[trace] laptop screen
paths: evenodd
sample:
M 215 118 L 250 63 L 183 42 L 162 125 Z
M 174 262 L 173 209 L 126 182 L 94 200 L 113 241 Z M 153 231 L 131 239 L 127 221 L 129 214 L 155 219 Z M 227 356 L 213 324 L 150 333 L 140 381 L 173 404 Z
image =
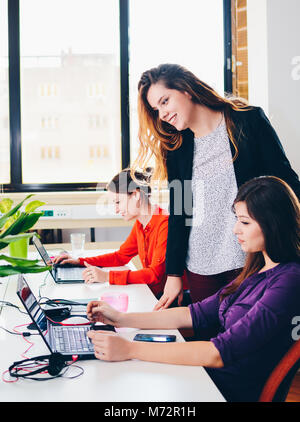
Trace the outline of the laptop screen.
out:
M 51 259 L 48 254 L 46 250 L 42 244 L 38 237 L 34 236 L 32 240 L 40 255 L 46 266 L 47 265 L 52 265 L 52 263 Z M 54 278 L 55 278 L 55 274 L 54 274 L 53 270 L 50 270 L 51 273 Z
M 33 293 L 25 280 L 24 276 L 21 273 L 18 277 L 18 282 L 17 293 L 26 310 L 37 327 L 41 335 L 50 351 L 51 349 L 46 338 L 47 324 L 47 318 L 44 312 L 37 301 Z

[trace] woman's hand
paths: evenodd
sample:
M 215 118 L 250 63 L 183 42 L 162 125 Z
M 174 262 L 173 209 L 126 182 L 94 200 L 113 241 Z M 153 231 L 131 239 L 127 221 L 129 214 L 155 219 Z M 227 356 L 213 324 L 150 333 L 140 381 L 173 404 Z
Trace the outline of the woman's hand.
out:
M 122 361 L 131 359 L 131 348 L 132 342 L 125 339 L 121 337 L 116 333 L 104 331 L 97 330 L 97 331 L 90 330 L 87 335 L 91 340 L 94 346 L 95 356 L 98 360 L 113 361 Z
M 183 296 L 183 285 L 181 277 L 173 276 L 168 276 L 166 282 L 163 295 L 161 297 L 157 303 L 154 308 L 154 311 L 167 308 L 172 304 L 174 300 L 178 297 L 178 305 L 180 306 L 182 302 Z
M 112 325 L 116 327 L 120 327 L 121 320 L 123 313 L 118 311 L 114 308 L 110 306 L 107 302 L 103 301 L 90 301 L 87 306 L 87 316 L 90 321 L 94 322 L 100 322 L 106 324 Z
M 82 275 L 84 280 L 87 284 L 100 282 L 101 283 L 105 282 L 109 282 L 109 272 L 101 270 L 100 268 L 91 265 L 86 262 L 84 262 L 84 264 L 87 268 L 83 271 Z
M 76 259 L 72 258 L 72 256 L 66 253 L 63 253 L 55 257 L 54 258 L 52 261 L 53 264 L 58 264 L 59 262 L 62 266 L 64 264 L 68 264 L 79 265 L 80 264 L 79 259 Z

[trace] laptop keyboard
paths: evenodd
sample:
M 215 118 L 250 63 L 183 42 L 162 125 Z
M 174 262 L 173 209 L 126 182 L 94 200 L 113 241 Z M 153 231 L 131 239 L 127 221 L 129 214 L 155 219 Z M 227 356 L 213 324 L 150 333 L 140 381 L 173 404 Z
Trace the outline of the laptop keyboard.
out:
M 57 277 L 62 280 L 78 280 L 83 279 L 82 275 L 83 269 L 77 268 L 64 268 L 58 267 L 57 270 Z
M 93 345 L 87 336 L 87 332 L 89 331 L 89 327 L 73 327 L 53 326 L 54 341 L 55 341 L 56 350 L 60 352 L 67 352 L 73 353 L 94 351 Z

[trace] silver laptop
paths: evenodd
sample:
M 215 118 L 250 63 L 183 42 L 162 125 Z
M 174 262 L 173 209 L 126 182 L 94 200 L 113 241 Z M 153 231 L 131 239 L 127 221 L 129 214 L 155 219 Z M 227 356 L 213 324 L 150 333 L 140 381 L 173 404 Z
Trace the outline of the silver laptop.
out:
M 50 321 L 36 299 L 22 274 L 18 275 L 18 281 L 17 294 L 36 327 L 39 333 L 43 339 L 47 347 L 51 353 L 60 353 L 65 357 L 66 361 L 71 360 L 76 355 L 80 359 L 94 359 L 94 348 L 92 343 L 87 336 L 87 333 L 92 325 L 64 326 L 58 323 L 56 324 Z
M 40 240 L 37 236 L 34 236 L 32 240 L 36 248 L 45 264 L 46 265 L 51 265 L 52 267 L 50 273 L 56 283 L 83 283 L 84 281 L 82 274 L 84 269 L 82 266 L 78 266 L 70 264 L 66 264 L 62 265 L 58 264 L 53 264 L 49 255 L 45 248 L 42 244 Z

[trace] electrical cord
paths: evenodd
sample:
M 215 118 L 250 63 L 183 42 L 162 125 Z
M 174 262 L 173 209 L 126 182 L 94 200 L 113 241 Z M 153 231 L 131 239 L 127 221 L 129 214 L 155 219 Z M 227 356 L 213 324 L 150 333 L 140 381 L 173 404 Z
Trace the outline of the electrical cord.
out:
M 73 364 L 77 361 L 77 356 L 73 356 L 73 362 L 66 362 L 64 357 L 59 353 L 52 353 L 49 355 L 40 356 L 32 358 L 25 357 L 24 354 L 35 344 L 29 341 L 25 338 L 34 335 L 41 335 L 37 333 L 19 332 L 14 329 L 14 332 L 9 330 L 4 327 L 0 326 L 0 328 L 9 333 L 15 335 L 21 335 L 30 346 L 21 356 L 26 358 L 21 361 L 15 362 L 10 366 L 8 370 L 4 371 L 2 375 L 2 380 L 7 383 L 16 382 L 18 379 L 23 378 L 39 381 L 43 381 L 61 377 L 69 379 L 73 379 L 81 376 L 84 372 L 83 368 Z M 79 374 L 68 376 L 66 375 L 71 366 L 79 370 Z M 16 379 L 12 380 L 5 380 L 5 373 L 9 373 L 10 377 Z M 36 374 L 44 375 L 48 373 L 51 376 L 35 377 Z
M 50 272 L 47 272 L 46 276 L 44 278 L 43 282 L 39 287 L 39 291 L 38 293 L 40 299 L 41 296 L 41 292 L 42 286 L 43 288 L 46 284 L 46 281 L 49 276 L 50 276 Z
M 40 297 L 40 299 L 38 301 L 39 304 L 42 308 L 44 304 L 55 309 L 56 308 L 60 308 L 65 303 L 61 303 L 59 300 L 51 299 L 47 298 L 49 297 Z M 72 305 L 68 304 L 65 304 L 70 314 L 72 311 Z M 45 308 L 42 309 L 46 312 Z
M 48 300 L 44 303 L 42 304 L 53 305 L 60 305 L 81 306 L 85 306 L 85 303 L 80 302 L 76 301 L 74 301 L 66 299 L 61 299 L 53 298 L 55 299 L 50 299 L 46 297 L 43 297 L 43 299 L 47 299 Z
M 69 379 L 76 379 L 84 373 L 84 369 L 77 365 L 74 365 L 78 357 L 73 357 L 73 362 L 66 362 L 64 357 L 59 353 L 51 353 L 50 355 L 40 356 L 32 358 L 27 358 L 21 361 L 15 362 L 10 366 L 8 370 L 4 371 L 2 375 L 2 380 L 7 383 L 16 382 L 21 378 L 39 381 L 43 381 L 61 377 Z M 11 331 L 4 327 L 0 326 L 1 329 L 10 334 L 15 335 L 21 335 L 27 343 L 32 344 L 25 353 L 32 347 L 33 343 L 30 342 L 25 338 L 34 335 L 41 335 L 38 333 Z M 46 299 L 46 303 L 50 306 L 61 306 L 62 303 L 49 298 L 41 297 L 40 290 L 46 283 L 48 273 L 43 282 L 39 287 L 39 301 Z M 7 306 L 13 307 L 22 313 L 27 315 L 27 312 L 22 311 L 18 306 L 10 302 L 1 300 L 0 303 L 0 307 Z M 79 369 L 79 374 L 68 376 L 66 375 L 71 367 Z M 15 380 L 5 380 L 5 373 L 9 373 L 10 377 Z M 44 375 L 48 373 L 50 375 L 46 377 L 34 376 L 39 374 Z M 66 301 L 72 310 L 71 303 L 76 304 L 71 301 Z
M 0 300 L 0 305 L 1 307 L 6 306 L 12 307 L 17 309 L 20 313 L 28 315 L 27 312 L 22 311 L 21 308 L 14 304 L 10 302 L 6 301 Z
M 23 333 L 19 332 L 14 331 L 16 332 L 14 332 L 9 330 L 4 327 L 0 326 L 0 329 L 2 329 L 8 333 L 11 334 L 16 335 L 20 335 L 26 337 L 28 337 L 34 335 L 39 335 L 38 333 L 22 332 Z
M 14 362 L 8 369 L 8 370 L 3 373 L 2 378 L 4 382 L 14 382 L 4 378 L 5 373 L 9 373 L 11 378 L 16 378 L 15 382 L 20 378 L 38 381 L 45 381 L 61 377 L 71 379 L 77 378 L 84 374 L 84 369 L 77 365 L 74 365 L 77 359 L 75 357 L 72 362 L 66 362 L 64 357 L 59 353 L 51 353 L 53 354 L 39 356 L 31 358 L 27 358 L 21 361 Z M 75 375 L 65 376 L 71 367 L 79 369 L 79 373 Z M 37 377 L 34 375 L 39 375 L 43 375 Z M 49 376 L 44 376 L 45 374 L 49 374 Z

